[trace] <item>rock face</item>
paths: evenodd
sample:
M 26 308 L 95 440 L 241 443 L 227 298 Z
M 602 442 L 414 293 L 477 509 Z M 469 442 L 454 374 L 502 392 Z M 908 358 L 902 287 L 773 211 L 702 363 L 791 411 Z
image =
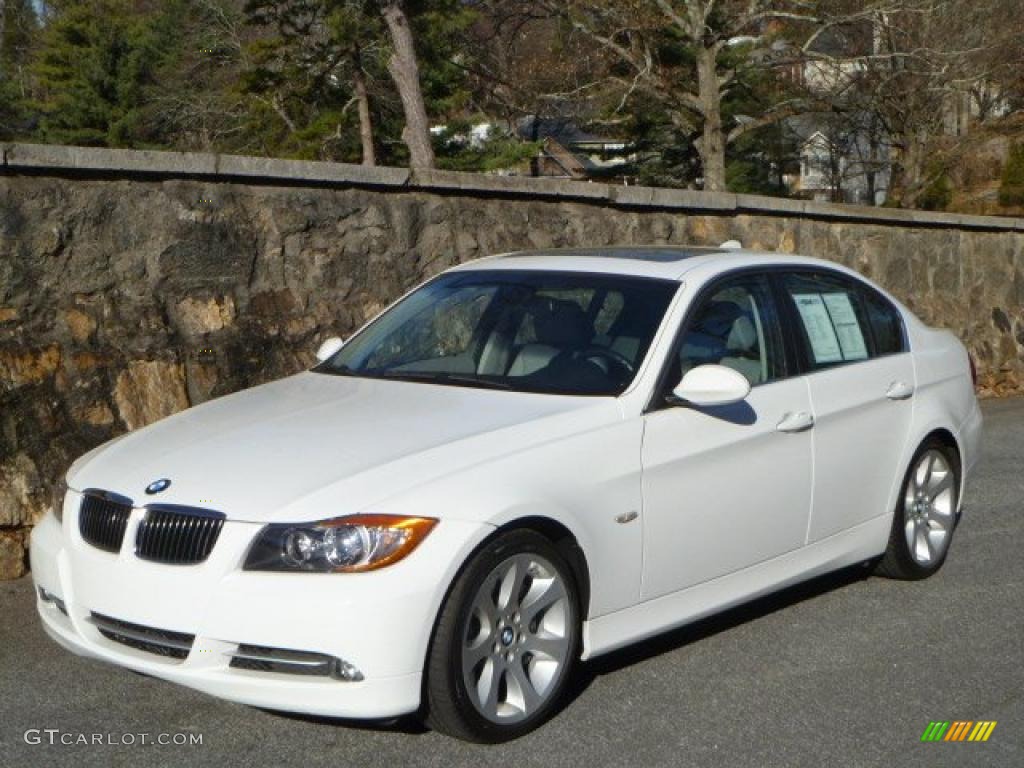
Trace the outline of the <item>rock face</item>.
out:
M 0 172 L 0 578 L 20 575 L 26 532 L 51 506 L 52 489 L 75 457 L 101 442 L 196 403 L 308 367 L 318 343 L 331 334 L 346 335 L 419 281 L 461 261 L 512 249 L 584 245 L 717 243 L 736 238 L 748 246 L 824 256 L 854 267 L 890 289 L 927 322 L 953 329 L 973 351 L 985 393 L 1020 392 L 1024 380 L 1024 236 L 1020 231 L 994 231 L 923 224 L 815 217 L 790 200 L 760 214 L 719 211 L 697 203 L 689 211 L 658 204 L 660 190 L 618 189 L 613 199 L 635 198 L 629 206 L 590 197 L 582 184 L 573 199 L 463 190 L 449 179 L 444 188 L 327 184 L 273 186 L 273 182 L 121 175 L 98 177 Z
M 117 376 L 113 395 L 121 419 L 130 431 L 161 419 L 187 407 L 189 403 L 185 388 L 183 368 L 180 364 L 156 361 L 132 361 Z M 97 406 L 93 406 L 85 412 L 86 421 L 90 421 L 90 416 L 97 417 L 93 421 L 105 419 L 106 413 Z

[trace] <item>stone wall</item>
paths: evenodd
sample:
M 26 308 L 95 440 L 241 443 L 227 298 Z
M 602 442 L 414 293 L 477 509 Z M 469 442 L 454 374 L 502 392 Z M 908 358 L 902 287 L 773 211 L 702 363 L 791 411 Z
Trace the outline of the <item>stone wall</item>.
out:
M 1020 391 L 1024 374 L 1024 221 L 862 209 L 764 198 L 435 172 L 414 176 L 402 169 L 369 169 L 342 165 L 199 155 L 11 145 L 2 148 L 0 171 L 0 578 L 22 574 L 27 531 L 50 507 L 56 482 L 74 458 L 95 445 L 187 406 L 309 366 L 317 343 L 327 335 L 348 333 L 422 278 L 462 261 L 509 249 L 637 243 L 717 243 L 734 238 L 751 247 L 823 256 L 853 266 L 888 287 L 928 322 L 952 328 L 969 345 L 979 365 L 984 393 Z

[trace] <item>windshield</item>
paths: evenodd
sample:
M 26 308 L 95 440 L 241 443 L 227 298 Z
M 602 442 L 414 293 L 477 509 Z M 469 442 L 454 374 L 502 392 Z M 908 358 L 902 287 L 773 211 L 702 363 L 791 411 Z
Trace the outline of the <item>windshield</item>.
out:
M 477 270 L 442 274 L 388 310 L 315 370 L 322 373 L 534 392 L 591 395 L 617 395 L 624 391 L 633 379 L 678 285 L 670 281 L 615 275 L 541 271 Z

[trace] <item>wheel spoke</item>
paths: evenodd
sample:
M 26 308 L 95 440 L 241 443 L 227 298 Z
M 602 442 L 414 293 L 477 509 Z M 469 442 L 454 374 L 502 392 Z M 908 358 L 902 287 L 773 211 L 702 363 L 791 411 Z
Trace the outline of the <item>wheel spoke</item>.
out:
M 496 607 L 499 612 L 507 610 L 510 602 L 512 598 L 517 579 L 519 567 L 518 561 L 512 560 L 508 565 L 508 567 L 499 579 L 499 585 L 496 600 Z
M 913 479 L 914 490 L 919 493 L 926 488 L 928 477 L 930 473 L 930 457 L 926 455 L 919 463 L 914 472 Z
M 918 561 L 925 563 L 930 562 L 931 558 L 931 553 L 930 544 L 927 536 L 925 532 L 925 526 L 920 525 L 915 528 L 915 543 L 914 548 Z
M 519 609 L 519 602 L 524 582 L 528 575 L 529 562 L 524 558 L 516 558 L 510 562 L 508 569 L 502 577 L 498 596 L 497 607 L 499 611 L 513 612 Z
M 525 599 L 521 610 L 524 624 L 528 626 L 538 617 L 558 602 L 566 597 L 565 589 L 560 580 L 556 578 L 548 579 L 535 579 L 532 587 Z
M 953 487 L 953 473 L 947 470 L 940 475 L 937 473 L 933 475 L 933 479 L 938 478 L 929 489 L 929 496 L 932 503 L 944 492 Z
M 917 537 L 918 524 L 915 518 L 910 518 L 906 521 L 905 528 L 905 534 L 908 548 L 911 553 L 915 553 Z
M 482 627 L 486 627 L 489 637 L 493 632 L 497 617 L 497 612 L 496 607 L 493 602 L 492 596 L 489 590 L 480 590 L 475 598 L 471 608 L 471 613 L 476 616 Z
M 484 666 L 476 687 L 478 701 L 483 712 L 491 716 L 497 716 L 498 697 L 501 680 L 505 670 L 495 659 L 490 659 Z
M 508 687 L 508 697 L 511 703 L 517 706 L 526 715 L 534 711 L 541 702 L 541 698 L 530 679 L 521 660 L 517 659 L 515 663 L 509 668 L 510 681 Z
M 479 662 L 491 652 L 493 641 L 488 637 L 477 640 L 474 644 L 467 646 L 463 654 L 463 660 L 464 666 L 467 670 L 471 670 L 475 669 Z
M 528 637 L 524 644 L 525 649 L 541 656 L 561 663 L 565 658 L 567 649 L 566 644 L 566 639 L 563 637 L 533 635 Z

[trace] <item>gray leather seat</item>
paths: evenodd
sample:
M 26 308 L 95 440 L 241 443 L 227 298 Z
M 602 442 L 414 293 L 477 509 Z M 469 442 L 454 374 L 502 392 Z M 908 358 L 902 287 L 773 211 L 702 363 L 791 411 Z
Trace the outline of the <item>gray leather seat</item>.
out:
M 734 320 L 726 341 L 727 354 L 720 359 L 719 364 L 733 369 L 744 375 L 752 385 L 763 382 L 767 377 L 759 347 L 759 341 L 757 331 L 753 322 L 747 314 L 742 314 Z
M 767 375 L 761 353 L 758 333 L 750 310 L 731 300 L 722 300 L 709 303 L 685 338 L 680 354 L 681 374 L 699 365 L 715 363 L 734 369 L 744 375 L 753 385 L 766 381 Z
M 518 350 L 508 371 L 508 376 L 525 376 L 537 372 L 548 365 L 560 354 L 582 349 L 589 343 L 593 335 L 593 330 L 582 308 L 576 302 L 553 299 L 538 299 L 528 311 L 533 321 L 535 342 L 522 345 Z

